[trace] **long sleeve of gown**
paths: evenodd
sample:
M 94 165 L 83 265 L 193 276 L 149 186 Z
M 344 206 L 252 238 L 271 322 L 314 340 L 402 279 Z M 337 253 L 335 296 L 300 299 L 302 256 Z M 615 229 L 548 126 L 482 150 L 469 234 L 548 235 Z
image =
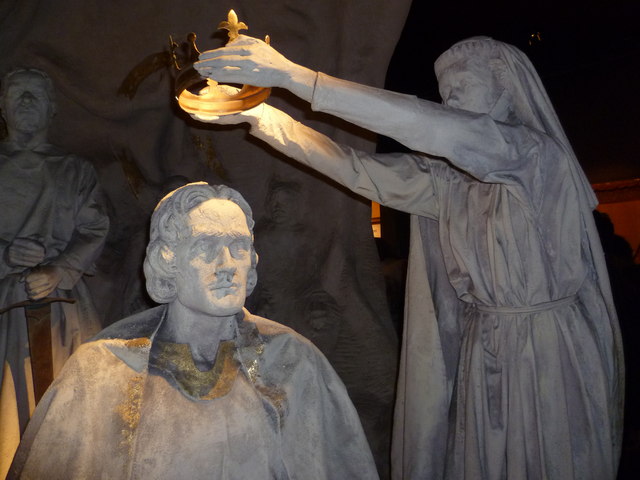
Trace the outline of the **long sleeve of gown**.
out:
M 264 141 L 275 149 L 329 177 L 340 184 L 369 199 L 390 207 L 416 214 L 432 217 L 437 215 L 436 197 L 428 160 L 424 156 L 416 154 L 370 154 L 336 143 L 328 137 L 296 121 L 283 112 L 272 107 L 265 106 L 257 125 L 252 125 L 251 134 Z
M 541 141 L 548 141 L 522 125 L 508 125 L 497 122 L 488 115 L 474 113 L 449 107 L 412 96 L 367 86 L 335 78 L 319 72 L 312 101 L 312 109 L 334 115 L 369 130 L 392 138 L 415 151 L 446 158 L 454 165 L 482 181 L 501 183 L 513 183 L 532 170 L 530 151 L 539 147 Z

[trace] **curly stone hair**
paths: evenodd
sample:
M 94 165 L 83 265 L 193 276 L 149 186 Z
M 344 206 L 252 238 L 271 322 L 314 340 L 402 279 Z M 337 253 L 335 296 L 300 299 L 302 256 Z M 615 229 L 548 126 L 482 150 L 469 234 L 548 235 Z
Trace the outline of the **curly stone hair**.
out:
M 186 219 L 189 212 L 201 204 L 211 199 L 228 200 L 238 205 L 245 215 L 248 228 L 253 240 L 253 232 L 254 222 L 250 206 L 238 192 L 224 185 L 210 185 L 205 182 L 195 182 L 183 186 L 170 193 L 159 202 L 151 218 L 150 239 L 146 252 L 144 263 L 147 290 L 152 299 L 159 303 L 169 303 L 176 299 L 177 292 L 175 283 L 176 269 L 174 251 L 179 242 L 188 237 L 191 233 L 186 223 Z M 252 271 L 247 287 L 248 295 L 255 286 L 257 278 L 255 271 L 258 257 L 252 244 L 251 253 L 251 261 Z

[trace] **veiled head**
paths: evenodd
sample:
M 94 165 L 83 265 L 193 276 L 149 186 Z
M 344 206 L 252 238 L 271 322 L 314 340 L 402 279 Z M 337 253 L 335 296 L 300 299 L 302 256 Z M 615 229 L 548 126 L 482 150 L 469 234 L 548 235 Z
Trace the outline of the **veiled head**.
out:
M 441 55 L 435 63 L 435 69 L 439 84 L 439 89 L 444 104 L 476 113 L 488 114 L 497 120 L 506 121 L 512 112 L 511 99 L 511 87 L 500 48 L 500 43 L 486 37 L 475 37 L 457 43 Z
M 496 81 L 504 90 L 497 100 L 490 115 L 497 120 L 501 120 L 497 112 L 508 112 L 506 121 L 525 125 L 548 135 L 561 145 L 567 156 L 574 181 L 582 193 L 583 201 L 591 210 L 595 206 L 596 200 L 588 180 L 582 171 L 539 76 L 531 62 L 524 53 L 514 46 L 485 37 L 473 37 L 454 44 L 435 61 L 435 71 L 440 83 L 448 83 L 443 77 L 444 73 L 465 64 L 470 65 L 479 62 L 489 67 Z

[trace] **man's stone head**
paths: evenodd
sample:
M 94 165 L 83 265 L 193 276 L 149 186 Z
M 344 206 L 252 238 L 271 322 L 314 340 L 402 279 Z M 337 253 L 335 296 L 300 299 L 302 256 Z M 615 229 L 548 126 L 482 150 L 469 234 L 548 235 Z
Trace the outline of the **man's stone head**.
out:
M 179 302 L 189 309 L 214 316 L 228 316 L 240 311 L 246 298 L 254 288 L 257 280 L 256 266 L 258 258 L 253 246 L 253 221 L 250 207 L 238 192 L 225 186 L 211 186 L 203 182 L 197 182 L 180 187 L 161 200 L 151 218 L 151 236 L 144 265 L 148 292 L 153 299 L 160 303 Z
M 46 131 L 55 112 L 54 86 L 49 76 L 43 71 L 32 68 L 21 68 L 13 70 L 5 75 L 0 86 L 0 108 L 7 125 L 9 132 L 17 132 L 27 134 L 33 134 Z

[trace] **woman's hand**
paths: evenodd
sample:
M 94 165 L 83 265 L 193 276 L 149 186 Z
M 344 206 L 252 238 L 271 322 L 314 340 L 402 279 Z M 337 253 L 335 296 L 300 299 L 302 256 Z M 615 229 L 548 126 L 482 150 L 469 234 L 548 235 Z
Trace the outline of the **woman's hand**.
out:
M 200 53 L 199 61 L 194 64 L 194 68 L 204 77 L 211 78 L 220 83 L 227 83 L 249 85 L 260 87 L 278 87 L 285 88 L 306 101 L 311 101 L 316 76 L 316 72 L 292 62 L 262 40 L 240 34 L 236 39 L 224 47 Z
M 219 116 L 213 115 L 190 113 L 190 116 L 197 121 L 222 125 L 234 125 L 244 123 L 248 123 L 253 126 L 257 124 L 262 114 L 263 109 L 267 107 L 264 103 L 239 113 Z
M 285 87 L 289 78 L 296 69 L 296 65 L 287 59 L 264 41 L 243 35 L 239 35 L 235 40 L 231 42 L 225 47 L 200 53 L 199 61 L 195 63 L 194 67 L 202 76 L 212 78 L 221 83 L 229 83 L 244 84 L 262 87 Z

